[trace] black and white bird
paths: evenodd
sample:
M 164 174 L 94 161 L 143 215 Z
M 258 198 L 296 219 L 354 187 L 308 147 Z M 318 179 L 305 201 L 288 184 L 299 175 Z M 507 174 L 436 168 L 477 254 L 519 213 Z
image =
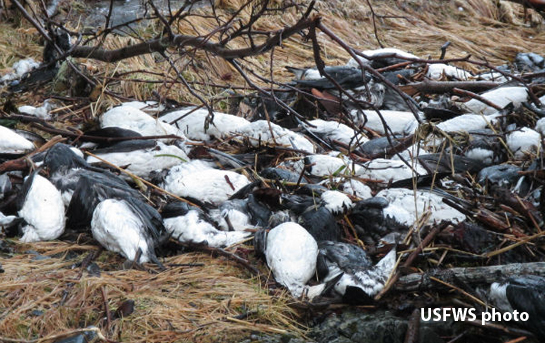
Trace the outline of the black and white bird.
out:
M 60 191 L 47 179 L 39 174 L 35 171 L 26 179 L 19 199 L 19 209 L 18 214 L 24 221 L 22 228 L 23 235 L 20 240 L 23 242 L 35 242 L 40 241 L 53 240 L 59 237 L 64 231 L 66 219 L 65 216 L 65 210 Z
M 378 241 L 391 230 L 396 229 L 391 224 L 387 217 L 384 214 L 384 210 L 389 204 L 387 199 L 380 197 L 369 197 L 369 198 L 356 202 L 351 212 L 348 216 L 349 219 L 354 226 L 358 234 L 362 237 L 370 237 Z
M 244 199 L 233 199 L 225 201 L 219 205 L 217 209 L 212 209 L 208 211 L 209 215 L 220 228 L 225 231 L 240 231 L 253 226 L 251 223 L 252 219 L 248 207 L 248 198 Z
M 385 189 L 376 194 L 376 197 L 380 197 L 384 198 L 388 201 L 389 205 L 383 209 L 384 216 L 391 219 L 395 220 L 395 222 L 408 228 L 424 218 L 426 219 L 425 223 L 431 225 L 445 221 L 456 223 L 466 220 L 466 216 L 459 211 L 447 205 L 443 200 L 444 196 L 435 191 L 430 191 L 423 189 L 416 190 L 400 188 Z
M 204 203 L 208 202 L 217 205 L 225 201 L 239 190 L 250 183 L 247 177 L 241 174 L 232 171 L 215 169 L 212 164 L 199 160 L 194 160 L 189 162 L 180 164 L 175 166 L 170 169 L 162 184 L 164 189 L 179 196 L 192 198 Z
M 305 156 L 303 160 L 299 161 L 294 164 L 296 171 L 300 174 L 303 168 L 309 175 L 319 177 L 343 175 L 351 175 L 360 173 L 362 168 L 361 165 L 355 163 L 346 156 L 344 156 L 338 152 L 332 151 L 327 154 L 318 154 Z
M 175 135 L 181 138 L 185 138 L 183 132 L 172 125 L 156 119 L 138 108 L 128 103 L 110 109 L 100 117 L 101 128 L 114 127 L 119 127 L 137 132 L 143 136 L 171 135 Z
M 481 130 L 468 131 L 468 145 L 463 154 L 467 157 L 479 161 L 484 165 L 488 166 L 489 165 L 499 163 L 502 161 L 505 154 L 500 138 L 502 138 L 490 129 L 485 129 Z
M 347 213 L 354 205 L 348 196 L 344 193 L 339 191 L 333 190 L 327 190 L 320 195 L 321 203 L 322 201 L 323 206 L 335 216 Z
M 103 169 L 89 165 L 82 157 L 74 152 L 73 148 L 65 144 L 58 143 L 46 151 L 43 161 L 43 166 L 46 167 L 49 173 L 49 179 L 61 192 L 65 206 L 69 207 L 73 194 L 77 187 L 81 177 L 86 174 L 89 181 L 93 181 L 111 183 L 115 184 L 124 189 L 137 195 L 137 192 L 132 190 L 122 179 L 111 173 Z M 90 223 L 90 216 L 88 219 Z
M 264 230 L 257 232 L 255 238 L 255 243 L 256 251 L 264 255 L 267 263 L 274 276 L 276 281 L 286 287 L 294 297 L 299 298 L 304 295 L 311 299 L 321 294 L 325 288 L 325 285 L 308 286 L 307 284 L 316 273 L 317 258 L 319 253 L 317 241 L 309 234 L 307 230 L 298 224 L 293 222 L 286 222 L 275 227 L 268 232 Z
M 130 203 L 148 223 L 148 229 L 154 231 L 162 232 L 162 222 L 161 217 L 157 210 L 146 203 L 146 199 L 137 191 L 124 182 L 121 178 L 115 177 L 113 174 L 88 171 L 83 171 L 77 178 L 72 197 L 67 210 L 68 219 L 67 224 L 70 228 L 77 230 L 84 230 L 88 228 L 91 223 L 95 209 L 102 201 L 109 199 L 115 199 L 124 200 Z
M 73 230 L 84 230 L 90 227 L 94 238 L 107 249 L 121 254 L 129 260 L 141 263 L 151 261 L 162 267 L 155 254 L 155 250 L 166 237 L 161 217 L 155 208 L 147 204 L 141 194 L 127 185 L 122 179 L 116 177 L 112 174 L 83 170 L 75 179 L 76 184 L 67 210 L 68 218 L 67 225 Z
M 168 145 L 160 141 L 150 140 L 137 140 L 135 141 L 123 141 L 109 147 L 96 150 L 92 153 L 98 157 L 91 156 L 87 157 L 87 162 L 91 164 L 100 164 L 102 159 L 117 166 L 123 167 L 128 171 L 140 177 L 147 178 L 152 171 L 172 167 L 183 162 L 190 160 L 184 150 L 174 145 Z
M 155 218 L 149 217 L 137 202 L 121 199 L 108 198 L 102 201 L 94 208 L 91 224 L 91 231 L 95 239 L 104 247 L 108 250 L 123 255 L 127 260 L 139 263 L 153 262 L 162 267 L 161 262 L 156 258 L 155 249 L 158 245 L 160 238 L 160 232 L 157 224 L 152 222 Z
M 533 333 L 540 340 L 545 340 L 545 278 L 541 276 L 527 275 L 523 276 L 513 277 L 501 282 L 494 282 L 490 287 L 488 297 L 496 307 L 502 311 L 512 313 L 516 310 L 520 313 L 525 311 L 528 315 L 528 321 L 518 321 L 524 327 Z
M 144 197 L 137 191 L 133 189 L 123 180 L 110 172 L 91 166 L 81 157 L 74 154 L 68 146 L 61 144 L 57 144 L 50 149 L 44 159 L 44 166 L 48 168 L 51 179 L 59 189 L 59 199 L 62 190 L 64 200 L 68 205 L 67 214 L 68 218 L 67 225 L 73 230 L 85 230 L 90 227 L 93 235 L 97 241 L 107 249 L 121 254 L 129 260 L 141 263 L 151 261 L 162 267 L 155 254 L 155 249 L 165 237 L 162 219 L 156 209 L 146 203 Z
M 350 111 L 350 115 L 357 125 L 362 125 L 381 134 L 390 133 L 404 135 L 412 134 L 418 127 L 418 120 L 424 120 L 424 115 L 421 111 L 416 115 L 409 111 L 391 110 L 383 110 L 379 111 L 373 110 L 362 110 L 355 109 Z
M 305 151 L 313 154 L 316 150 L 315 145 L 307 138 L 303 135 L 270 122 L 266 120 L 257 120 L 246 125 L 238 127 L 235 131 L 238 135 L 248 138 L 251 145 L 256 147 L 262 145 L 268 144 L 278 146 L 282 146 L 293 149 Z
M 477 182 L 483 186 L 492 185 L 496 185 L 500 187 L 509 188 L 512 186 L 514 186 L 521 177 L 519 173 L 522 169 L 516 165 L 506 164 L 502 164 L 498 165 L 495 165 L 484 168 L 478 173 L 477 178 Z
M 204 244 L 211 247 L 220 248 L 226 247 L 240 242 L 247 238 L 251 233 L 243 231 L 223 231 L 218 229 L 212 224 L 212 220 L 200 209 L 182 202 L 169 203 L 163 210 L 162 214 L 166 230 L 172 238 L 182 243 Z
M 421 175 L 428 175 L 428 170 L 422 166 L 423 165 L 416 160 L 408 164 L 403 161 L 391 159 L 376 158 L 363 164 L 356 174 L 361 177 L 371 179 L 380 180 L 385 183 L 398 181 L 412 178 Z
M 300 181 L 302 183 L 306 183 L 308 182 L 305 177 L 301 177 L 300 173 L 296 173 L 287 169 L 282 168 L 278 167 L 269 167 L 261 170 L 259 174 L 261 177 L 273 180 L 278 180 L 290 182 L 296 182 Z
M 503 86 L 485 92 L 481 94 L 481 97 L 502 108 L 511 103 L 516 107 L 520 106 L 524 102 L 528 101 L 528 90 L 522 86 Z M 496 108 L 488 105 L 476 99 L 472 99 L 460 105 L 462 109 L 470 113 L 488 116 L 498 112 Z
M 333 288 L 335 295 L 343 297 L 343 300 L 354 303 L 367 303 L 377 294 L 382 290 L 390 275 L 394 271 L 396 263 L 396 249 L 394 248 L 375 265 L 373 266 L 369 258 L 363 249 L 356 245 L 340 242 L 323 241 L 319 243 L 319 261 L 318 270 L 319 274 L 324 274 L 322 281 L 326 283 L 342 275 L 335 284 Z

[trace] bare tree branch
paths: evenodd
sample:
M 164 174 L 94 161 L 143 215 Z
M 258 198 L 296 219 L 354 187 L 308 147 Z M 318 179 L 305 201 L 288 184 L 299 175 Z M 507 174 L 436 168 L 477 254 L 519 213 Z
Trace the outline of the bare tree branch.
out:
M 106 62 L 115 62 L 124 59 L 155 52 L 163 52 L 169 47 L 176 47 L 178 48 L 191 47 L 197 48 L 214 54 L 227 60 L 259 55 L 270 50 L 292 35 L 310 27 L 315 22 L 319 20 L 318 16 L 311 18 L 303 18 L 298 22 L 292 26 L 278 31 L 275 35 L 268 39 L 263 43 L 252 48 L 230 49 L 225 47 L 218 43 L 211 42 L 207 39 L 200 36 L 184 35 L 177 34 L 171 37 L 156 39 L 114 50 L 100 49 L 93 47 L 83 46 L 75 47 L 71 53 L 71 57 L 90 58 Z

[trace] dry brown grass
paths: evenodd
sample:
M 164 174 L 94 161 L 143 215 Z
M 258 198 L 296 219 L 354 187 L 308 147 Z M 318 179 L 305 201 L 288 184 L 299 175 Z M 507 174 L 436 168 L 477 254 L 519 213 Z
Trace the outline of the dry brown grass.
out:
M 274 297 L 261 288 L 259 281 L 251 277 L 234 263 L 221 258 L 213 258 L 205 254 L 187 253 L 166 259 L 165 265 L 178 265 L 158 274 L 154 274 L 143 271 L 121 269 L 122 259 L 116 255 L 104 252 L 98 262 L 102 272 L 100 277 L 91 276 L 80 268 L 70 268 L 85 256 L 84 252 L 95 250 L 95 246 L 74 244 L 62 242 L 44 242 L 30 245 L 22 244 L 16 246 L 18 253 L 1 261 L 5 272 L 0 280 L 0 341 L 11 339 L 51 341 L 47 338 L 92 325 L 98 326 L 106 337 L 114 341 L 133 342 L 168 342 L 193 341 L 200 342 L 237 341 L 253 332 L 263 332 L 301 335 L 303 327 L 297 324 L 297 313 L 288 306 L 290 299 L 284 292 Z M 113 311 L 124 301 L 130 299 L 135 301 L 135 312 L 125 318 L 113 320 L 107 327 L 103 292 L 107 299 L 109 310 Z M 28 253 L 29 248 L 51 258 L 33 261 L 35 255 Z M 71 251 L 79 253 L 76 257 L 66 258 Z M 248 318 L 240 319 L 235 317 L 248 312 Z M 32 311 L 41 311 L 42 315 L 37 315 Z

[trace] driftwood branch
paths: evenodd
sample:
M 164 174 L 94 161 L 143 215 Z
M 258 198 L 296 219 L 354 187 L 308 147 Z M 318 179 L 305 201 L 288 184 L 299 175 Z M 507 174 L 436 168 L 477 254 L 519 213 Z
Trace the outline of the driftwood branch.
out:
M 155 39 L 114 50 L 103 49 L 95 47 L 85 46 L 79 46 L 72 49 L 71 57 L 89 58 L 106 62 L 115 62 L 124 59 L 155 52 L 163 52 L 169 47 L 183 48 L 190 47 L 209 52 L 224 59 L 229 60 L 259 55 L 270 50 L 275 46 L 279 46 L 282 41 L 299 32 L 310 27 L 314 23 L 318 21 L 320 17 L 316 16 L 312 18 L 303 18 L 294 25 L 278 31 L 270 38 L 261 44 L 254 47 L 235 49 L 228 48 L 223 45 L 209 41 L 207 37 L 178 34 L 171 37 L 166 37 Z
M 439 270 L 427 273 L 416 273 L 403 276 L 399 278 L 393 288 L 399 291 L 412 291 L 432 289 L 437 287 L 437 282 L 432 281 L 431 276 L 443 280 L 454 278 L 468 284 L 476 285 L 479 284 L 489 284 L 506 277 L 523 275 L 528 274 L 541 276 L 545 276 L 545 262 L 535 262 L 531 263 L 518 263 L 503 265 L 479 267 L 457 268 L 453 268 L 446 270 Z

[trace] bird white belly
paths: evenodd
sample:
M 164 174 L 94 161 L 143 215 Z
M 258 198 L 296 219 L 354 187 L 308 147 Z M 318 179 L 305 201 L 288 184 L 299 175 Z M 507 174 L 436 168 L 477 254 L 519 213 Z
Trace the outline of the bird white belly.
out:
M 65 223 L 64 205 L 61 194 L 49 180 L 39 175 L 35 175 L 31 186 L 26 196 L 23 206 L 18 214 L 29 224 L 23 228 L 24 235 L 21 239 L 22 242 L 32 242 L 57 239 L 64 231 Z

